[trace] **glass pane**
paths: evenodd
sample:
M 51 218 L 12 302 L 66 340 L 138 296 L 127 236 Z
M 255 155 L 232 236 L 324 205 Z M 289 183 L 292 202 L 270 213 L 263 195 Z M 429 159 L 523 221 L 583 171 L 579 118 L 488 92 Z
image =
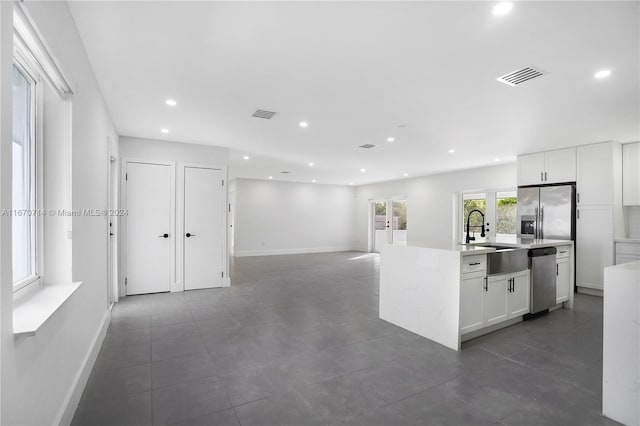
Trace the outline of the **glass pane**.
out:
M 406 200 L 400 200 L 398 201 L 393 201 L 393 230 L 407 230 L 406 207 Z
M 31 118 L 32 111 L 31 104 L 32 88 L 31 83 L 15 65 L 13 71 L 13 148 L 12 163 L 13 167 L 12 182 L 12 206 L 14 213 L 12 220 L 13 280 L 17 282 L 34 274 L 33 265 L 33 254 L 34 250 L 32 237 L 34 218 L 30 213 L 33 208 L 32 179 L 32 163 Z
M 375 230 L 386 230 L 386 202 L 375 202 L 374 207 L 375 211 L 374 215 L 375 225 Z
M 469 219 L 469 215 L 473 210 L 479 210 L 482 214 L 486 214 L 486 201 L 485 194 L 468 194 L 463 197 L 463 235 L 466 236 L 467 220 L 470 219 L 470 234 L 474 236 L 474 232 L 479 237 L 483 220 L 481 215 L 476 212 L 475 211 Z
M 517 191 L 512 191 L 508 192 L 496 192 L 496 234 L 505 234 L 516 235 L 517 204 Z

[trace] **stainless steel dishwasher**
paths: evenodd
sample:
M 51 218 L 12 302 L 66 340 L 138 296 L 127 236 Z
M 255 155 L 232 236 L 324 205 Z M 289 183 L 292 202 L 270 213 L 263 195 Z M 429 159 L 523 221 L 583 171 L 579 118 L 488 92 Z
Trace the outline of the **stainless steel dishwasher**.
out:
M 530 314 L 535 314 L 548 309 L 556 304 L 556 255 L 557 249 L 553 247 L 530 249 L 528 253 L 531 279 L 530 294 Z

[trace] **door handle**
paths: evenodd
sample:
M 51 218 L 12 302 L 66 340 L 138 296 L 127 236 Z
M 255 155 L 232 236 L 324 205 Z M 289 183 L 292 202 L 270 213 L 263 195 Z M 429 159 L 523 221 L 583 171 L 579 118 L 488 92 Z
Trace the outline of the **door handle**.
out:
M 488 291 L 488 277 L 485 276 L 484 279 L 485 283 L 484 288 L 485 291 Z
M 165 239 L 169 237 L 169 234 L 166 233 L 161 235 L 157 236 L 160 238 L 165 238 Z
M 544 206 L 541 206 L 540 209 L 540 219 L 539 234 L 539 238 L 543 239 L 544 237 L 544 233 L 543 229 L 544 223 Z
M 187 238 L 194 237 L 197 235 L 193 234 L 187 232 L 185 235 Z

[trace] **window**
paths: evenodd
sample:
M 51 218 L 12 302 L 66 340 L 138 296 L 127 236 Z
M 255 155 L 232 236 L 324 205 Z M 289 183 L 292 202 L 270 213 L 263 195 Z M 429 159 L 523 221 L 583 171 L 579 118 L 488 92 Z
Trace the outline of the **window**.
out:
M 462 242 L 466 240 L 466 233 L 467 219 L 473 210 L 477 210 L 484 214 L 485 228 L 486 234 L 484 238 L 480 236 L 482 225 L 482 216 L 476 212 L 471 215 L 469 225 L 470 227 L 469 232 L 471 236 L 476 238 L 475 242 L 483 241 L 489 239 L 495 240 L 496 237 L 515 237 L 517 233 L 516 231 L 517 209 L 517 190 L 498 191 L 493 191 L 479 192 L 462 194 L 461 201 L 461 207 L 458 214 L 460 218 L 459 224 L 462 224 L 460 232 Z
M 36 211 L 35 122 L 35 82 L 21 67 L 13 65 L 13 119 L 12 152 L 12 206 L 13 210 L 12 223 L 13 278 L 14 286 L 20 288 L 37 279 L 36 258 Z
M 486 193 L 476 193 L 474 194 L 463 194 L 463 216 L 462 221 L 463 225 L 462 236 L 466 239 L 467 220 L 469 220 L 469 233 L 474 237 L 479 238 L 482 228 L 483 220 L 483 216 L 475 211 L 470 217 L 470 213 L 477 209 L 479 211 L 486 216 Z M 485 217 L 485 223 L 489 221 Z
M 495 220 L 497 236 L 512 235 L 516 235 L 517 203 L 517 191 L 509 191 L 507 192 L 496 192 L 496 216 Z

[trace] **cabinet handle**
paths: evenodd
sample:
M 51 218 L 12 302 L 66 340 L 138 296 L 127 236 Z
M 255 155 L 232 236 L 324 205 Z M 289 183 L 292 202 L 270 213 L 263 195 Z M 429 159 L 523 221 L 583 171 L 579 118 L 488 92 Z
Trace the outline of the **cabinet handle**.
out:
M 543 172 L 540 173 L 541 182 L 544 181 L 543 176 Z
M 579 208 L 577 211 L 577 219 L 581 218 L 580 217 L 579 212 Z
M 476 263 L 471 263 L 468 265 L 473 266 L 479 265 L 482 263 L 478 262 L 474 262 Z
M 547 173 L 545 170 L 544 175 L 544 180 L 547 181 Z
M 556 268 L 556 275 L 559 276 L 559 266 L 557 263 Z
M 577 203 L 581 202 L 580 201 L 580 195 L 581 194 L 577 193 Z
M 488 291 L 488 277 L 485 276 L 484 279 L 485 283 L 484 288 L 485 291 Z

